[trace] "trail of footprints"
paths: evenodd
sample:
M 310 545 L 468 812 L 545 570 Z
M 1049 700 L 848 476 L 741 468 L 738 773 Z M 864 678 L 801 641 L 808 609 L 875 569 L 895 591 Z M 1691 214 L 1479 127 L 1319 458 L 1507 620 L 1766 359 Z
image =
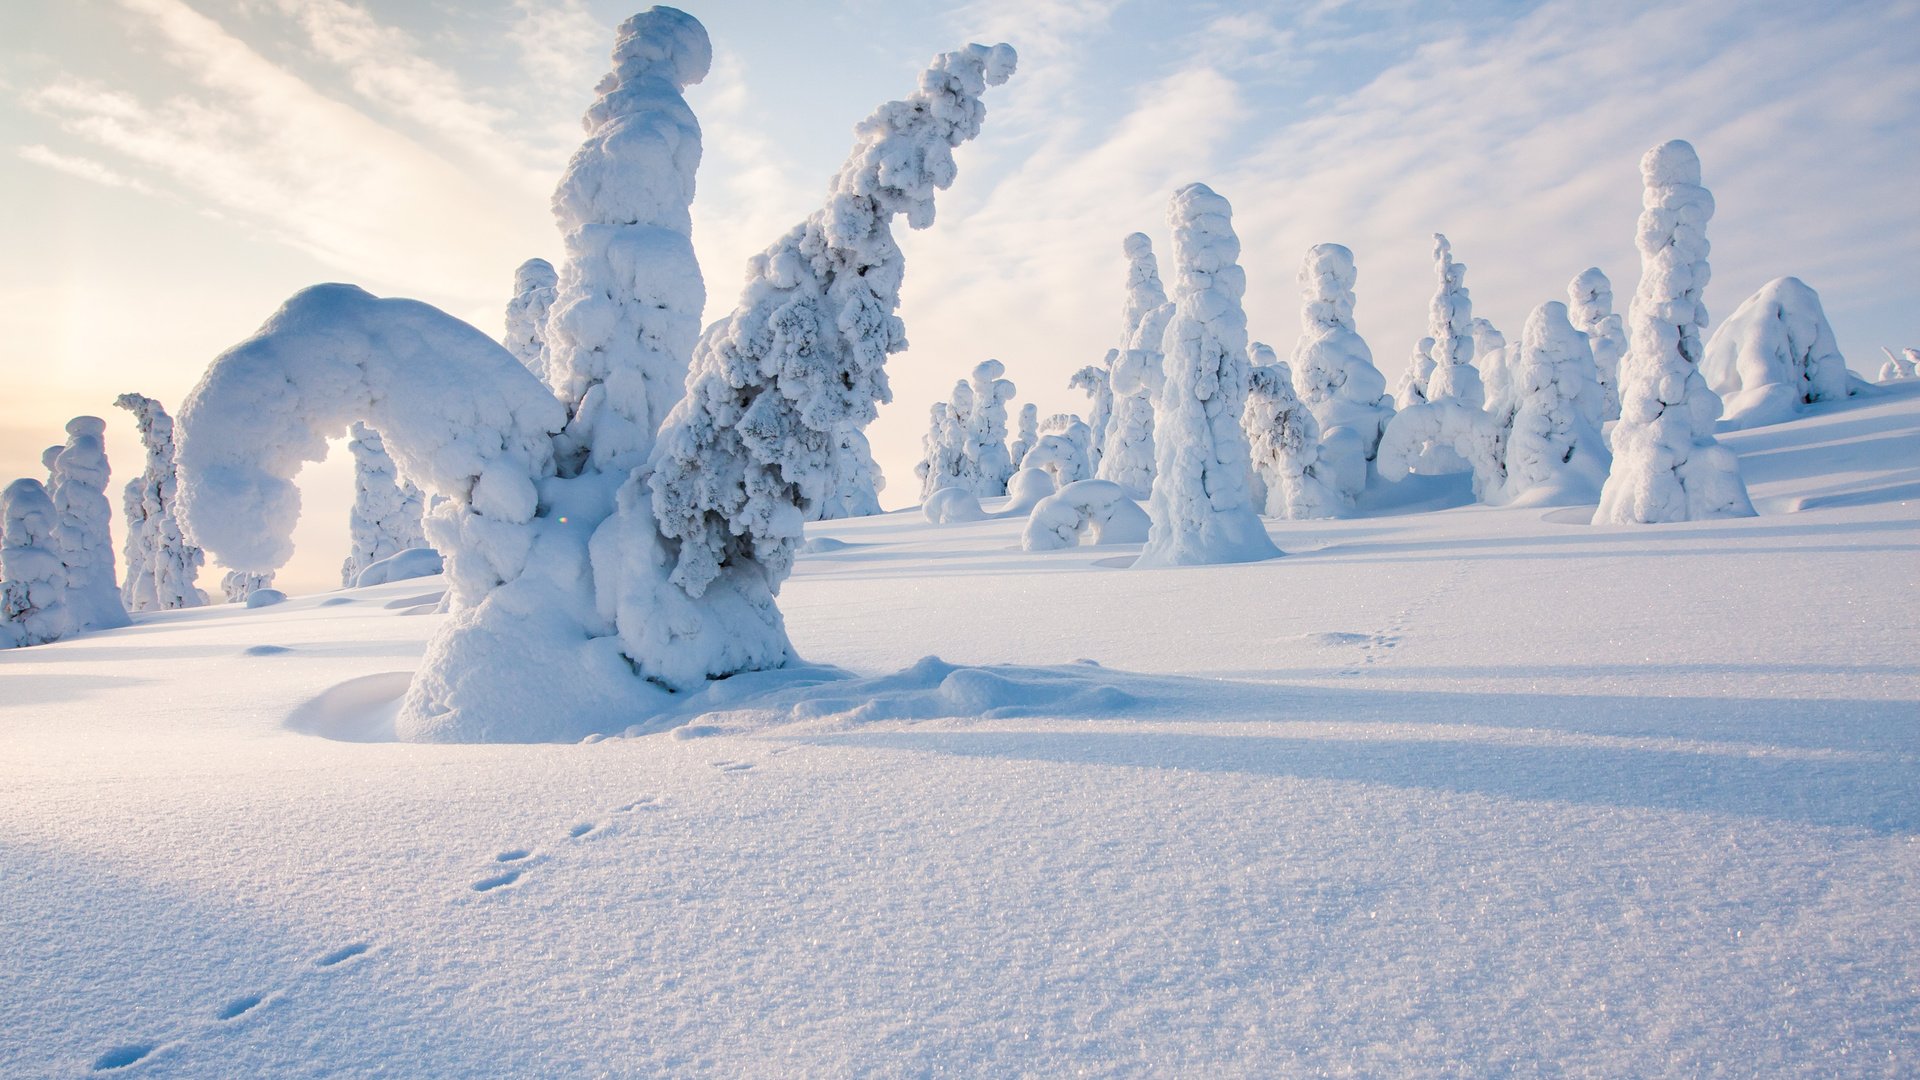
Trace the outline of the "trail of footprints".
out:
M 546 860 L 546 855 L 534 849 L 521 847 L 504 850 L 494 856 L 492 872 L 473 882 L 469 889 L 476 893 L 491 893 L 514 886 L 523 880 L 534 867 Z M 613 818 L 576 823 L 566 831 L 566 841 L 572 842 L 592 839 L 606 832 L 619 816 L 660 808 L 661 802 L 657 795 L 649 794 L 612 810 Z

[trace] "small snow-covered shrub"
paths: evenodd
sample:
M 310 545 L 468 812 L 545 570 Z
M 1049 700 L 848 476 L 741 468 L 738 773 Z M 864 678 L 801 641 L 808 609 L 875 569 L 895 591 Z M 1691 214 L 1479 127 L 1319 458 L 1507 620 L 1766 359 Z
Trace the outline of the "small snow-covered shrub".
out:
M 177 515 L 177 480 L 173 420 L 157 400 L 130 393 L 116 398 L 115 405 L 134 413 L 146 454 L 146 471 L 126 485 L 122 496 L 127 526 L 123 546 L 128 561 L 121 595 L 128 609 L 136 611 L 178 609 L 205 605 L 209 598 L 196 584 L 198 573 L 204 562 L 204 553 L 186 540 Z
M 1708 319 L 1701 297 L 1710 276 L 1705 228 L 1714 211 L 1713 197 L 1701 184 L 1700 158 L 1690 144 L 1677 139 L 1649 149 L 1640 162 L 1645 188 L 1636 241 L 1642 260 L 1641 280 L 1629 309 L 1630 348 L 1621 366 L 1622 417 L 1611 433 L 1613 460 L 1594 524 L 1650 523 L 1754 515 L 1735 455 L 1713 438 L 1722 403 L 1698 370 L 1704 349 L 1699 336 Z
M 934 524 L 951 524 L 983 520 L 986 515 L 977 497 L 967 490 L 959 487 L 941 488 L 932 494 L 923 505 L 922 511 L 927 520 Z
M 1109 481 L 1090 479 L 1069 484 L 1043 499 L 1033 508 L 1022 536 L 1023 551 L 1060 550 L 1077 546 L 1083 541 L 1094 544 L 1137 543 L 1146 541 L 1151 525 L 1151 519 L 1119 485 Z
M 1754 427 L 1787 421 L 1799 415 L 1808 404 L 1845 399 L 1852 391 L 1850 375 L 1817 293 L 1795 277 L 1774 278 L 1741 304 L 1708 340 L 1700 366 L 1701 376 L 1723 400 L 1725 420 L 1736 427 Z
M 65 637 L 73 628 L 65 604 L 67 578 L 58 535 L 58 514 L 44 486 L 37 480 L 25 478 L 14 481 L 0 495 L 0 647 L 16 647 L 46 643 Z
M 110 533 L 111 508 L 106 493 L 111 474 L 103 442 L 106 422 L 96 416 L 74 417 L 67 425 L 68 441 L 53 463 L 53 485 L 50 493 L 57 514 L 59 547 L 66 574 L 65 606 L 74 630 L 101 630 L 128 626 L 130 621 L 121 597 Z
M 1246 320 L 1242 304 L 1246 278 L 1238 262 L 1240 246 L 1231 224 L 1231 205 L 1204 184 L 1190 184 L 1175 193 L 1169 208 L 1175 270 L 1175 306 L 1163 336 L 1164 376 L 1155 404 L 1156 475 L 1151 498 L 1152 532 L 1136 568 L 1253 561 L 1279 555 L 1249 500 L 1250 453 L 1242 421 L 1249 380 Z
M 1321 475 L 1319 427 L 1314 415 L 1295 395 L 1292 374 L 1285 363 L 1255 364 L 1249 374 L 1249 390 L 1244 415 L 1254 473 L 1265 490 L 1264 512 L 1269 517 L 1295 519 L 1336 517 L 1351 510 L 1351 504 L 1336 487 Z M 1264 350 L 1265 357 L 1272 357 L 1271 350 Z
M 1620 414 L 1619 371 L 1621 360 L 1627 349 L 1627 337 L 1622 317 L 1612 311 L 1613 293 L 1610 281 L 1598 267 L 1590 267 L 1575 277 L 1569 284 L 1570 320 L 1573 326 L 1588 336 L 1603 392 L 1602 422 L 1617 420 Z
M 550 311 L 558 295 L 558 276 L 552 265 L 544 259 L 534 258 L 527 260 L 516 269 L 512 297 L 506 309 L 503 344 L 534 374 L 546 382 L 547 376 L 546 336 Z

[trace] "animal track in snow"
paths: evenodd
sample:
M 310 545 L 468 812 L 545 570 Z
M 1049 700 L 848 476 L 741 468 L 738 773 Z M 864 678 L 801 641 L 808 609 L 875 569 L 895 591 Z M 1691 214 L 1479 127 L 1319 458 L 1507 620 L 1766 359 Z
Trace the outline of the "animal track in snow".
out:
M 500 853 L 495 856 L 495 861 L 501 863 L 515 862 L 526 859 L 531 853 L 524 849 L 511 849 Z
M 261 994 L 252 994 L 233 999 L 216 1012 L 216 1019 L 222 1021 L 233 1021 L 251 1013 L 267 1001 L 269 995 Z
M 624 814 L 642 810 L 658 809 L 661 801 L 657 795 L 647 794 L 630 803 L 617 808 L 614 812 L 620 814 Z
M 333 968 L 369 951 L 371 945 L 363 942 L 350 944 L 331 951 L 315 959 L 314 966 L 321 968 Z
M 515 884 L 522 875 L 522 870 L 514 869 L 475 882 L 471 887 L 475 892 L 488 892 Z
M 158 1044 L 146 1043 L 133 1043 L 114 1047 L 101 1054 L 95 1061 L 92 1067 L 94 1072 L 104 1072 L 122 1069 L 144 1060 L 158 1048 Z

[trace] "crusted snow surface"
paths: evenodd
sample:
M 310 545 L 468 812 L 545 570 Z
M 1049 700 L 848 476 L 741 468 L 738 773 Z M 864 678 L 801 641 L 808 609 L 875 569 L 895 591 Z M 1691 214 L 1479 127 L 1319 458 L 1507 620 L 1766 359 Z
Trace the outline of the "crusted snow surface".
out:
M 77 1076 L 125 1060 L 127 1076 L 931 1075 L 1912 1076 L 1920 887 L 1920 600 L 1915 591 L 1920 384 L 1906 383 L 1728 436 L 1764 516 L 1647 528 L 1570 525 L 1567 512 L 1502 507 L 1268 525 L 1288 559 L 1120 573 L 1134 544 L 1023 554 L 1017 518 L 935 528 L 903 513 L 806 526 L 810 539 L 841 542 L 800 557 L 781 597 L 802 667 L 715 682 L 669 731 L 570 744 L 446 746 L 391 743 L 398 695 L 443 616 L 430 611 L 446 583 L 417 580 L 278 603 L 138 613 L 133 626 L 0 654 L 0 929 L 7 943 L 0 1076 Z

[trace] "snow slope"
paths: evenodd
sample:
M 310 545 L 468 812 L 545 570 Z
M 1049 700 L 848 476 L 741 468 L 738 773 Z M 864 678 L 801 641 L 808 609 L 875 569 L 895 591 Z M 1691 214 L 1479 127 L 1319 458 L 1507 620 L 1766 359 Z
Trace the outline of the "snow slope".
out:
M 1021 553 L 1022 515 L 940 526 L 908 512 L 815 525 L 781 600 L 795 647 L 818 666 L 721 682 L 676 730 L 567 745 L 449 746 L 380 742 L 394 700 L 435 624 L 439 578 L 292 599 L 278 606 L 139 613 L 132 627 L 0 654 L 0 1076 L 886 1075 L 1913 1075 L 1920 1058 L 1920 384 L 1811 408 L 1804 420 L 1727 435 L 1761 516 L 1658 526 L 1586 527 L 1587 511 L 1467 507 L 1466 477 L 1412 478 L 1401 499 L 1454 509 L 1268 524 L 1285 560 L 1120 574 L 1139 544 Z

